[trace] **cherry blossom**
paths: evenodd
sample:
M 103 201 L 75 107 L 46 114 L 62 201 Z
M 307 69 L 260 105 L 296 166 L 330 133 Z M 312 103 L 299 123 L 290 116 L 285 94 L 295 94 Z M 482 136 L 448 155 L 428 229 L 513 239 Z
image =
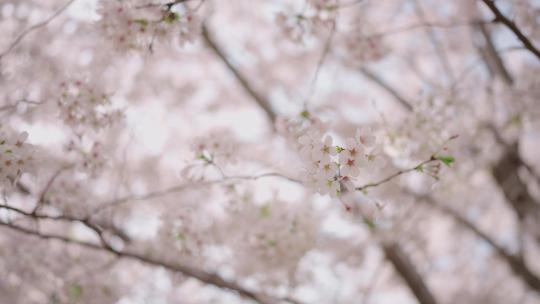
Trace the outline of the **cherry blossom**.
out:
M 355 136 L 358 143 L 367 148 L 369 148 L 373 147 L 376 143 L 376 137 L 370 127 L 364 127 L 363 128 L 359 128 L 356 132 L 356 136 Z
M 356 177 L 360 172 L 360 167 L 363 163 L 362 156 L 363 147 L 352 138 L 347 139 L 346 148 L 340 152 L 339 157 L 340 163 L 342 164 L 341 171 L 342 176 L 349 176 Z
M 538 6 L 531 1 L 342 0 L 218 1 L 196 0 L 0 0 L 0 303 L 386 303 L 539 303 L 540 165 L 540 62 Z
M 15 184 L 22 174 L 31 171 L 34 165 L 33 146 L 27 143 L 28 133 L 26 132 L 17 133 L 9 130 L 7 130 L 0 125 L 0 187 L 3 191 L 10 188 L 14 184 Z
M 328 135 L 323 138 L 322 142 L 320 142 L 314 141 L 311 156 L 312 160 L 316 161 L 331 157 L 337 154 L 336 148 L 332 145 L 333 143 L 333 138 Z
M 103 0 L 101 4 L 100 12 L 101 16 L 98 26 L 103 32 L 105 37 L 113 43 L 115 48 L 119 50 L 128 50 L 132 49 L 145 50 L 152 50 L 153 46 L 155 42 L 163 42 L 168 43 L 175 42 L 182 45 L 193 41 L 200 31 L 200 23 L 195 13 L 188 6 L 180 5 L 150 5 L 145 1 L 133 1 Z
M 205 164 L 217 164 L 222 165 L 230 163 L 234 164 L 237 158 L 238 144 L 234 139 L 234 137 L 230 132 L 223 130 L 215 130 L 217 131 L 212 131 L 206 136 L 202 136 L 195 138 L 192 142 L 191 147 L 196 159 L 202 160 Z
M 334 1 L 317 0 L 311 1 L 311 0 L 306 3 L 304 10 L 300 13 L 284 12 L 282 11 L 275 14 L 275 21 L 277 25 L 281 30 L 284 35 L 293 41 L 299 43 L 304 43 L 307 39 L 315 37 L 321 33 L 329 30 L 335 24 L 335 18 Z
M 366 169 L 371 171 L 378 170 L 382 169 L 386 164 L 385 158 L 382 152 L 382 149 L 378 146 L 373 148 L 369 149 L 365 152 L 365 162 L 364 162 Z
M 66 124 L 77 128 L 86 127 L 90 127 L 96 129 L 100 129 L 111 125 L 121 120 L 123 115 L 121 110 L 113 108 L 110 96 L 99 88 L 92 87 L 92 83 L 76 80 L 64 81 L 60 84 L 59 95 L 56 102 L 60 111 L 60 115 Z

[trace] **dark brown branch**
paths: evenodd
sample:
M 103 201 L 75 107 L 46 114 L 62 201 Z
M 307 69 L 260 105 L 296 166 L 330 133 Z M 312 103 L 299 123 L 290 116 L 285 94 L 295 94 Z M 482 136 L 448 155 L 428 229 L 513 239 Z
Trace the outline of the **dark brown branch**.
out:
M 511 20 L 504 15 L 499 9 L 493 0 L 482 0 L 485 5 L 491 10 L 495 17 L 494 22 L 499 22 L 503 23 L 506 27 L 510 29 L 523 44 L 525 48 L 529 50 L 532 53 L 540 60 L 540 50 L 534 46 L 532 42 L 526 37 L 516 24 L 516 23 Z
M 49 216 L 36 213 L 38 212 L 40 206 L 44 204 L 49 204 L 49 201 L 46 197 L 46 193 L 44 193 L 45 189 L 47 192 L 50 185 L 48 184 L 42 192 L 39 197 L 38 202 L 32 212 L 28 213 L 21 210 L 11 210 L 27 216 L 32 215 L 36 219 L 62 220 L 76 222 L 80 222 L 84 224 L 84 221 L 89 221 L 90 218 L 83 219 L 69 216 L 65 215 L 57 216 Z M 95 225 L 99 228 L 99 231 L 104 232 L 101 230 L 107 230 L 111 232 L 116 236 L 127 242 L 131 241 L 130 237 L 121 229 L 113 224 L 109 224 L 102 220 L 97 220 L 92 222 L 94 226 Z M 25 185 L 19 181 L 16 184 L 17 189 L 22 193 L 26 195 L 33 195 L 31 190 Z M 49 181 L 50 184 L 57 175 L 62 171 L 71 167 L 67 166 L 58 171 Z M 0 208 L 9 209 L 14 207 L 4 205 L 0 205 Z M 97 234 L 98 230 L 93 229 Z M 103 236 L 98 234 L 101 238 Z
M 425 203 L 451 217 L 457 222 L 494 248 L 495 251 L 498 255 L 510 268 L 517 277 L 519 277 L 532 289 L 540 293 L 540 278 L 532 272 L 521 257 L 511 254 L 488 235 L 482 231 L 474 224 L 468 220 L 456 211 L 437 202 L 433 197 L 427 195 L 425 196 L 419 197 L 419 202 Z
M 514 145 L 506 149 L 503 155 L 496 165 L 492 169 L 493 176 L 498 184 L 501 188 L 507 200 L 515 211 L 520 221 L 525 221 L 528 217 L 539 228 L 537 220 L 540 216 L 540 205 L 530 193 L 526 184 L 522 181 L 518 171 L 523 162 L 519 154 L 517 143 Z M 540 229 L 538 229 L 536 237 L 540 240 Z
M 91 249 L 112 254 L 118 257 L 132 259 L 149 265 L 163 267 L 169 270 L 180 273 L 188 277 L 194 278 L 204 283 L 236 292 L 241 296 L 255 301 L 262 304 L 280 303 L 280 300 L 264 294 L 251 291 L 244 288 L 234 282 L 223 279 L 217 274 L 197 269 L 186 265 L 182 265 L 160 260 L 134 252 L 126 251 L 119 251 L 109 247 L 105 247 L 90 243 L 71 239 L 63 236 L 57 235 L 45 234 L 22 227 L 0 221 L 0 225 L 15 231 L 29 235 L 35 236 L 47 240 L 58 240 L 68 244 L 72 244 Z
M 385 257 L 393 266 L 397 272 L 407 285 L 420 304 L 436 304 L 437 302 L 426 283 L 424 281 L 422 277 L 417 271 L 413 263 L 402 249 L 398 242 L 389 240 L 381 242 L 381 246 L 383 250 Z M 374 223 L 362 213 L 363 222 L 371 233 L 375 233 L 378 229 Z
M 423 280 L 422 276 L 417 271 L 412 263 L 399 245 L 398 243 L 387 243 L 383 245 L 383 249 L 386 259 L 391 262 L 396 270 L 405 281 L 418 300 L 420 304 L 436 304 L 437 302 L 435 298 Z
M 479 34 L 483 37 L 484 44 L 481 48 L 479 46 L 482 57 L 491 73 L 500 77 L 507 85 L 511 86 L 513 83 L 513 79 L 510 73 L 506 67 L 503 60 L 499 54 L 496 49 L 492 38 L 489 32 L 484 23 L 476 22 L 474 26 Z
M 63 167 L 59 169 L 51 176 L 51 177 L 44 188 L 41 192 L 34 208 L 31 214 L 35 214 L 41 206 L 42 204 L 46 202 L 46 197 L 55 180 L 58 178 L 63 171 L 69 168 L 70 167 Z
M 507 201 L 514 211 L 520 222 L 521 228 L 529 225 L 533 226 L 532 232 L 536 239 L 540 242 L 540 226 L 535 219 L 540 215 L 540 204 L 529 191 L 527 184 L 520 178 L 519 169 L 522 167 L 526 169 L 540 186 L 540 178 L 532 167 L 520 156 L 517 142 L 510 144 L 505 141 L 495 126 L 487 123 L 486 128 L 491 131 L 498 144 L 503 147 L 503 155 L 499 160 L 492 168 L 492 174 L 496 182 L 501 189 Z M 488 70 L 495 76 L 499 76 L 508 86 L 513 86 L 513 80 L 502 59 L 495 49 L 490 34 L 483 24 L 476 24 L 477 30 L 482 34 L 485 44 L 481 51 Z
M 360 72 L 367 78 L 376 84 L 383 89 L 388 93 L 395 98 L 402 107 L 410 113 L 413 109 L 412 104 L 403 97 L 393 88 L 377 75 L 375 74 L 366 67 L 361 67 Z
M 225 64 L 229 70 L 235 77 L 239 83 L 244 89 L 253 99 L 264 112 L 270 121 L 273 127 L 276 117 L 276 115 L 269 101 L 261 94 L 256 91 L 248 80 L 231 62 L 227 57 L 224 51 L 219 47 L 210 33 L 207 28 L 206 24 L 203 24 L 202 31 L 202 36 L 205 41 L 212 50 L 221 60 Z

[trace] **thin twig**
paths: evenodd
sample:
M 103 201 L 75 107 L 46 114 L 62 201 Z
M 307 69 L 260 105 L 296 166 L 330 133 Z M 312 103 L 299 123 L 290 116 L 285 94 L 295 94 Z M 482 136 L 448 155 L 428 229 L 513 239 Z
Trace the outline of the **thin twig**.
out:
M 70 0 L 66 3 L 48 18 L 43 21 L 36 24 L 28 28 L 19 34 L 15 39 L 9 46 L 8 48 L 1 53 L 0 54 L 0 60 L 6 55 L 13 50 L 14 47 L 24 39 L 24 37 L 33 31 L 47 25 L 49 23 L 58 16 L 70 6 L 75 0 Z
M 308 88 L 308 91 L 304 99 L 303 104 L 304 110 L 308 111 L 307 110 L 307 105 L 309 101 L 314 95 L 317 81 L 324 62 L 330 51 L 333 38 L 337 29 L 338 16 L 337 12 L 332 24 L 329 35 L 325 43 L 321 56 L 318 61 L 315 71 Z
M 165 189 L 154 191 L 139 195 L 129 195 L 101 205 L 94 209 L 93 215 L 94 214 L 110 208 L 117 207 L 126 203 L 136 201 L 142 201 L 162 197 L 171 194 L 180 192 L 190 188 L 191 187 L 196 187 L 213 185 L 222 183 L 233 180 L 255 180 L 268 177 L 277 177 L 282 178 L 294 183 L 302 183 L 301 181 L 278 173 L 270 172 L 272 173 L 265 173 L 257 175 L 241 175 L 229 176 L 222 174 L 223 178 L 216 180 L 202 181 L 190 182 L 170 187 Z
M 363 191 L 369 188 L 376 187 L 389 181 L 399 176 L 409 172 L 421 170 L 424 165 L 429 163 L 431 162 L 438 161 L 438 159 L 433 156 L 432 155 L 429 159 L 425 160 L 419 164 L 414 167 L 408 169 L 402 170 L 400 170 L 389 176 L 377 182 L 371 183 L 361 186 L 355 188 L 355 190 L 359 191 Z
M 62 167 L 55 172 L 48 181 L 46 185 L 42 191 L 41 192 L 34 208 L 31 214 L 35 214 L 44 202 L 46 201 L 45 198 L 48 193 L 54 182 L 60 175 L 63 171 L 68 169 L 70 167 Z
M 470 26 L 477 23 L 484 24 L 491 23 L 487 21 L 478 20 L 476 21 L 457 21 L 452 23 L 434 22 L 430 21 L 415 23 L 410 24 L 379 32 L 372 33 L 364 36 L 365 39 L 373 38 L 377 38 L 392 35 L 398 34 L 412 30 L 418 29 L 422 29 L 427 27 L 432 28 L 442 28 L 451 29 L 457 27 L 465 27 Z

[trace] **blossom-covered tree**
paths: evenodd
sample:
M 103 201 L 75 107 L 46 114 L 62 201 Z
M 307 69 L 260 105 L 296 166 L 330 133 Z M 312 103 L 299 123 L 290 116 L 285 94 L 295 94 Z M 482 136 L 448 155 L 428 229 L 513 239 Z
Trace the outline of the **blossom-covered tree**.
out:
M 236 0 L 0 0 L 0 303 L 521 303 L 540 303 L 540 2 L 532 0 L 292 0 L 258 1 Z

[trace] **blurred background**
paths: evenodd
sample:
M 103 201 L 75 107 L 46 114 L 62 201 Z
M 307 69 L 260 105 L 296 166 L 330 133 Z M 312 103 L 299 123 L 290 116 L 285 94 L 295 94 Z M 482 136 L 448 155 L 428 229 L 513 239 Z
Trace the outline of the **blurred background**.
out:
M 214 0 L 0 0 L 0 303 L 469 303 L 540 303 L 540 0 L 274 0 L 270 1 Z M 327 135 L 332 137 L 331 150 L 347 150 L 351 139 L 373 138 L 356 175 L 345 178 L 343 161 L 321 184 L 309 181 L 320 173 L 302 151 L 302 136 L 315 136 L 313 150 Z M 333 193 L 322 190 L 330 179 Z

